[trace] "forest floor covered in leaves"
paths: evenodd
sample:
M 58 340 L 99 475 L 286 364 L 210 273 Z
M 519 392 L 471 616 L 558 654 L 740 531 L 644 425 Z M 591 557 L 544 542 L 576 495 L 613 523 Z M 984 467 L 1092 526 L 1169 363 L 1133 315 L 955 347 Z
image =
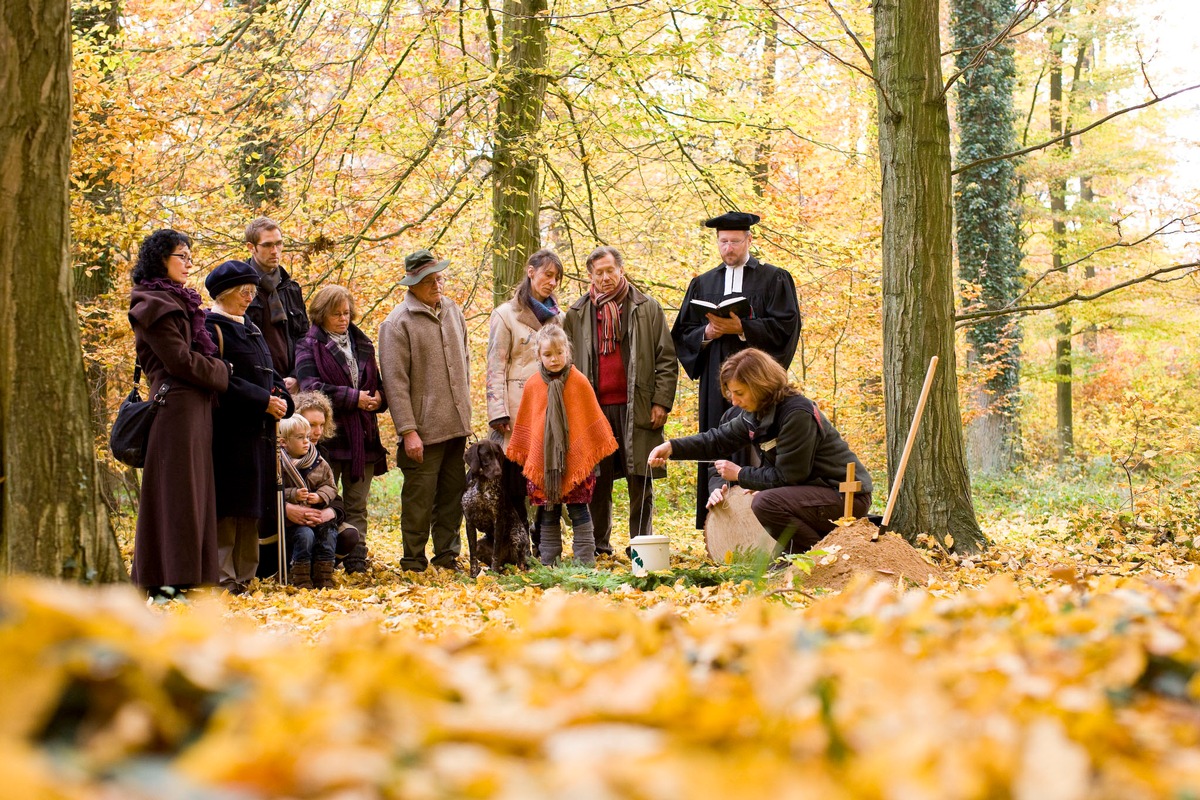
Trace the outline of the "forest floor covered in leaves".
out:
M 318 593 L 275 588 L 269 581 L 243 597 L 213 596 L 149 607 L 130 587 L 90 590 L 15 580 L 3 588 L 0 767 L 11 797 L 298 798 L 648 798 L 790 796 L 845 798 L 1200 798 L 1200 588 L 1193 517 L 1131 517 L 1001 486 L 984 516 L 993 547 L 970 560 L 927 551 L 943 575 L 922 587 L 858 581 L 842 592 L 797 591 L 792 573 L 767 576 L 746 564 L 711 565 L 683 513 L 658 521 L 672 537 L 674 573 L 633 580 L 622 557 L 592 572 L 569 568 L 479 579 L 435 569 L 417 576 L 399 571 L 398 521 L 383 510 L 372 538 L 374 571 Z

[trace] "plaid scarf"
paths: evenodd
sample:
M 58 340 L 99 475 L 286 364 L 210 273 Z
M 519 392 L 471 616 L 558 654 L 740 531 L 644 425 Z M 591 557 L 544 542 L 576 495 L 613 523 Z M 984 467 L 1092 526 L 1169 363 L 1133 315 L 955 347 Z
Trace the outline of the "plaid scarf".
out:
M 319 457 L 318 447 L 311 443 L 309 449 L 305 455 L 297 459 L 291 456 L 287 451 L 286 447 L 280 445 L 279 452 L 279 457 L 285 484 L 298 489 L 307 489 L 307 483 L 299 471 L 311 468 Z
M 597 310 L 598 317 L 597 324 L 599 337 L 598 346 L 600 355 L 607 355 L 614 352 L 621 337 L 621 307 L 629 292 L 629 283 L 623 274 L 613 292 L 599 294 L 593 284 L 589 289 L 589 295 Z
M 201 309 L 201 298 L 197 291 L 182 284 L 166 278 L 154 278 L 140 282 L 141 286 L 146 289 L 166 291 L 182 299 L 190 316 L 190 322 L 192 330 L 192 346 L 202 354 L 212 356 L 217 354 L 218 349 L 205 325 L 206 314 Z

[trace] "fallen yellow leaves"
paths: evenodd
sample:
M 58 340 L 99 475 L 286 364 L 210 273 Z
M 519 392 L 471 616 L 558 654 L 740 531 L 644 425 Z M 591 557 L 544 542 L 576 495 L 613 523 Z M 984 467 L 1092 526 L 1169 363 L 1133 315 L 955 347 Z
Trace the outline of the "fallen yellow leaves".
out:
M 605 596 L 430 582 L 345 590 L 320 615 L 274 604 L 247 624 L 216 599 L 162 613 L 147 609 L 130 589 L 84 590 L 50 584 L 13 582 L 4 589 L 0 646 L 0 769 L 25 797 L 152 797 L 164 786 L 192 786 L 203 798 L 234 790 L 248 797 L 587 797 L 608 798 L 770 796 L 1069 799 L 1181 796 L 1200 787 L 1200 580 L 1157 581 L 1106 576 L 1041 590 L 1002 575 L 976 589 L 897 592 L 891 585 L 861 583 L 798 608 L 745 593 L 737 604 L 687 602 L 724 587 Z

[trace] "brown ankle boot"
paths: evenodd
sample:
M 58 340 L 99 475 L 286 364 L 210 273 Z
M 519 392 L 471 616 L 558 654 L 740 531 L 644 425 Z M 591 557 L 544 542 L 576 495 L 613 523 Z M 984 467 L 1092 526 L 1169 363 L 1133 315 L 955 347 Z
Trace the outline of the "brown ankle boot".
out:
M 312 577 L 312 561 L 306 561 L 304 562 L 295 562 L 290 566 L 288 575 L 290 584 L 299 589 L 314 589 Z
M 314 589 L 325 589 L 334 588 L 333 576 L 334 564 L 333 559 L 318 559 L 313 562 L 312 584 Z
M 343 564 L 347 574 L 355 574 L 367 572 L 368 566 L 367 556 L 368 552 L 366 544 L 360 541 L 356 543 L 350 554 L 345 557 Z

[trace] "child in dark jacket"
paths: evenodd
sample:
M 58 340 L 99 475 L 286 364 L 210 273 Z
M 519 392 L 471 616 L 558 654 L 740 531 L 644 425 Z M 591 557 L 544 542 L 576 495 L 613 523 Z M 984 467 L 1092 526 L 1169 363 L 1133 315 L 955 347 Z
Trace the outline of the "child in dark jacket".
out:
M 319 508 L 325 507 L 335 500 L 337 493 L 331 468 L 309 441 L 310 424 L 303 416 L 295 415 L 279 422 L 280 462 L 283 478 L 285 502 Z M 298 588 L 333 588 L 332 578 L 338 526 L 333 521 L 314 526 L 285 524 L 285 538 L 290 548 L 291 558 L 289 570 L 290 583 Z

